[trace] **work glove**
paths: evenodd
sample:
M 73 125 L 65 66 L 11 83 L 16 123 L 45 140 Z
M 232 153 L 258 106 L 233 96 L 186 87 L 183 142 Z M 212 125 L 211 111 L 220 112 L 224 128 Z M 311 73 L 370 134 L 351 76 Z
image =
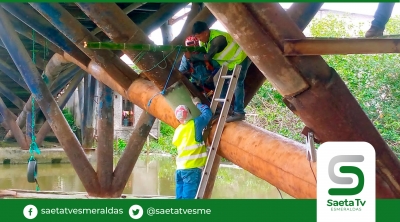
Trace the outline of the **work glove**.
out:
M 201 103 L 201 100 L 197 97 L 191 97 L 192 101 L 193 102 L 196 107 L 198 103 Z

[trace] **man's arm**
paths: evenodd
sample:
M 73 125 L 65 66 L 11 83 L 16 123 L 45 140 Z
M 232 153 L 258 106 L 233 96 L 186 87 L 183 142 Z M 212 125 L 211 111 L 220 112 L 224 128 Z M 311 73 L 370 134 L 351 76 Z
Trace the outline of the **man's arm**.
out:
M 195 129 L 195 138 L 197 142 L 199 142 L 203 141 L 202 134 L 203 129 L 205 128 L 211 119 L 212 117 L 212 113 L 210 107 L 204 104 L 198 103 L 197 102 L 196 107 L 200 110 L 201 114 L 201 115 L 194 119 Z
M 216 54 L 224 50 L 224 49 L 227 45 L 227 41 L 225 37 L 221 35 L 216 37 L 208 44 L 210 44 L 210 48 L 208 52 L 209 53 L 204 53 L 192 54 L 190 59 L 193 61 L 200 60 L 200 61 L 204 61 L 211 60 L 214 56 Z

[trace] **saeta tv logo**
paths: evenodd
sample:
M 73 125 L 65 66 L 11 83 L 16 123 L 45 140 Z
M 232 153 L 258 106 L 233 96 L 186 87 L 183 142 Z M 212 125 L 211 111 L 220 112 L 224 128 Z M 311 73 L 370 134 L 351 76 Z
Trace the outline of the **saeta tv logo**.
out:
M 366 222 L 375 221 L 375 150 L 369 143 L 363 142 L 327 142 L 320 146 L 317 153 L 318 157 L 317 168 L 317 221 L 335 221 L 342 220 L 347 221 L 352 218 L 357 221 L 364 221 Z
M 333 157 L 329 163 L 328 173 L 331 181 L 337 184 L 345 185 L 347 184 L 349 185 L 353 183 L 353 179 L 350 177 L 341 177 L 336 175 L 334 171 L 335 165 L 342 162 L 364 162 L 364 155 L 339 155 L 334 157 Z M 358 183 L 356 187 L 352 188 L 332 188 L 327 192 L 331 195 L 354 195 L 358 194 L 363 190 L 364 184 L 364 175 L 361 169 L 355 166 L 341 166 L 339 169 L 340 172 L 346 174 L 352 174 L 356 175 L 358 179 Z

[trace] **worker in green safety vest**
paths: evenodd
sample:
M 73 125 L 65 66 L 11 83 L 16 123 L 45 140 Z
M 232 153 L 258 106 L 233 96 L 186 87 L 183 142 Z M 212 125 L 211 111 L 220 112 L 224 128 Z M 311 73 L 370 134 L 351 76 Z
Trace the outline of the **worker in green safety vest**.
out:
M 234 95 L 235 95 L 233 113 L 230 113 L 226 121 L 229 122 L 245 120 L 244 101 L 245 92 L 244 91 L 244 82 L 248 69 L 252 62 L 241 48 L 228 33 L 218 30 L 210 29 L 206 23 L 199 21 L 193 24 L 192 33 L 194 36 L 200 40 L 200 46 L 204 46 L 206 50 L 206 53 L 191 54 L 191 60 L 195 61 L 198 60 L 210 60 L 212 59 L 216 61 L 221 65 L 227 65 L 228 69 L 228 75 L 232 74 L 235 65 L 242 65 Z M 223 89 L 220 97 L 225 98 L 227 92 L 229 80 L 226 80 Z
M 199 117 L 193 118 L 190 109 L 185 105 L 179 105 L 175 110 L 175 116 L 181 124 L 176 129 L 172 140 L 172 144 L 177 147 L 178 154 L 176 158 L 176 165 L 177 167 L 175 175 L 176 185 L 176 199 L 194 199 L 197 193 L 198 188 L 200 184 L 202 172 L 207 160 L 207 149 L 203 139 L 202 132 L 212 117 L 212 113 L 210 107 L 205 104 L 202 104 L 199 98 L 196 97 L 191 100 L 201 113 Z

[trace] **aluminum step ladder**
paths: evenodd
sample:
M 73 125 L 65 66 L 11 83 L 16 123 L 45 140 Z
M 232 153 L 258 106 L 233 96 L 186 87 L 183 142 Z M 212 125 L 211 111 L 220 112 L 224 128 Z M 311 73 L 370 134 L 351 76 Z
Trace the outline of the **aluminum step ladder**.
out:
M 203 170 L 201 179 L 200 183 L 195 199 L 203 199 L 209 180 L 209 178 L 217 152 L 220 141 L 225 124 L 226 120 L 237 83 L 239 75 L 241 69 L 241 65 L 236 65 L 233 71 L 232 75 L 227 75 L 228 69 L 226 65 L 223 65 L 220 69 L 218 75 L 217 73 L 218 78 L 213 97 L 211 102 L 210 109 L 214 115 L 219 103 L 223 103 L 223 104 L 218 120 L 212 142 L 210 147 L 206 164 Z M 225 82 L 225 80 L 229 80 L 229 84 L 225 98 L 225 99 L 220 98 L 221 93 Z M 211 129 L 207 128 L 204 132 L 205 142 Z

